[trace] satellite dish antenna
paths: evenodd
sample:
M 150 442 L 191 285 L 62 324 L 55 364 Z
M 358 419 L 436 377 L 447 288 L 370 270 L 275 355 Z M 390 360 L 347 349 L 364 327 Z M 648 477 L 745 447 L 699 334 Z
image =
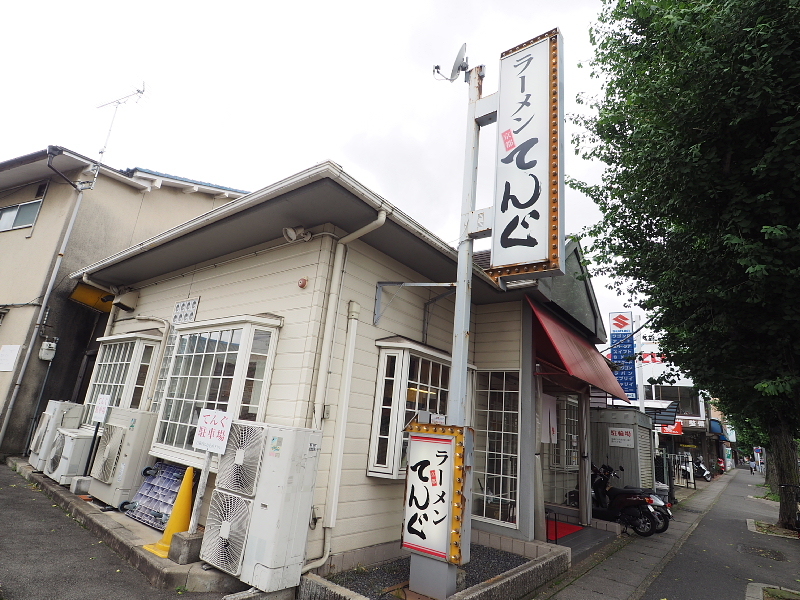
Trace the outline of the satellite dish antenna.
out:
M 466 43 L 464 43 L 460 49 L 455 60 L 449 77 L 442 75 L 439 65 L 434 66 L 434 76 L 439 75 L 443 80 L 447 80 L 451 82 L 455 81 L 458 77 L 459 73 L 463 71 L 466 73 L 469 69 L 468 60 L 465 56 L 466 50 Z

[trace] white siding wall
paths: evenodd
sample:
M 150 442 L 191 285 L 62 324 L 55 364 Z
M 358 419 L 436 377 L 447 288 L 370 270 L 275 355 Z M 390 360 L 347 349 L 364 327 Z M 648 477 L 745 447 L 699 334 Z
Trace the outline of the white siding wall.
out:
M 337 553 L 400 539 L 404 482 L 367 476 L 367 461 L 375 398 L 379 352 L 375 343 L 378 339 L 399 335 L 421 343 L 423 339 L 423 315 L 425 303 L 442 292 L 442 288 L 416 288 L 384 287 L 380 321 L 373 327 L 376 284 L 380 281 L 425 282 L 421 276 L 404 265 L 392 260 L 357 240 L 348 249 L 346 272 L 341 293 L 334 355 L 338 360 L 344 353 L 347 302 L 354 301 L 361 305 L 352 381 L 337 521 L 332 540 L 332 552 Z M 451 349 L 454 297 L 448 297 L 433 305 L 430 314 L 427 344 L 449 353 Z M 322 547 L 322 533 L 312 532 L 309 555 L 320 556 Z M 331 371 L 341 373 L 341 362 L 336 360 Z M 335 426 L 333 417 L 326 425 L 326 431 Z M 330 401 L 338 404 L 338 392 Z
M 494 369 L 499 370 L 520 369 L 521 362 L 522 320 L 522 307 L 520 301 L 507 303 L 477 306 L 474 310 L 475 333 L 474 338 L 475 351 L 474 356 L 474 363 L 479 370 Z
M 332 540 L 333 554 L 400 539 L 404 482 L 366 476 L 367 462 L 375 395 L 379 353 L 375 340 L 397 334 L 422 343 L 424 303 L 442 292 L 442 288 L 384 288 L 383 314 L 377 326 L 372 326 L 377 281 L 424 282 L 419 274 L 359 241 L 349 244 L 338 309 L 326 405 L 332 405 L 331 418 L 324 422 L 323 452 L 320 458 L 315 499 L 320 517 L 323 513 L 326 497 L 347 327 L 347 308 L 350 301 L 358 302 L 361 307 L 355 353 L 337 521 Z M 275 366 L 268 395 L 267 422 L 296 426 L 309 426 L 315 383 L 315 364 L 318 359 L 325 296 L 332 256 L 332 238 L 323 236 L 306 243 L 297 243 L 141 288 L 136 314 L 171 319 L 174 303 L 187 298 L 200 297 L 196 321 L 248 314 L 272 313 L 284 317 L 285 323 L 279 334 Z M 473 309 L 474 346 L 468 359 L 480 368 L 517 368 L 519 361 L 519 339 L 520 307 L 520 303 Z M 427 343 L 449 353 L 452 347 L 453 295 L 431 306 Z M 309 532 L 308 559 L 322 555 L 323 530 L 320 526 Z M 129 320 L 116 324 L 115 334 L 145 327 L 143 323 Z M 302 278 L 309 278 L 307 289 L 300 289 L 296 283 Z M 500 348 L 501 358 L 494 358 Z

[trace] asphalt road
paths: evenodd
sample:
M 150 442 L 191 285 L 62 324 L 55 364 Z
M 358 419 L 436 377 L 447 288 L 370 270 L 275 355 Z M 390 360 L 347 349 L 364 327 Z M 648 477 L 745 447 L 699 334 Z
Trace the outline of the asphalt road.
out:
M 749 469 L 737 469 L 734 478 L 672 559 L 649 586 L 641 600 L 704 600 L 711 599 L 744 600 L 748 583 L 765 583 L 800 591 L 800 539 L 789 539 L 748 531 L 746 519 L 752 519 L 775 523 L 778 513 L 777 507 L 747 497 L 764 495 L 764 488 L 756 486 L 764 482 L 763 475 L 750 475 Z
M 180 593 L 176 590 L 159 590 L 151 586 L 142 574 L 98 540 L 49 499 L 45 494 L 4 464 L 0 464 L 0 600 L 154 600 L 179 599 L 194 600 L 220 600 L 224 593 Z

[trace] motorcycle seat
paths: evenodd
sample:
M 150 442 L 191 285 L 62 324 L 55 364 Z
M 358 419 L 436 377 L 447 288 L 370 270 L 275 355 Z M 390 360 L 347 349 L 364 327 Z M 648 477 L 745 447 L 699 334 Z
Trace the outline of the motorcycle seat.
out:
M 610 498 L 621 495 L 627 495 L 632 496 L 641 495 L 641 492 L 635 489 L 617 488 L 613 487 L 606 490 L 606 493 Z
M 650 488 L 639 488 L 632 486 L 625 486 L 623 489 L 630 491 L 639 493 L 647 495 L 655 495 L 655 491 Z

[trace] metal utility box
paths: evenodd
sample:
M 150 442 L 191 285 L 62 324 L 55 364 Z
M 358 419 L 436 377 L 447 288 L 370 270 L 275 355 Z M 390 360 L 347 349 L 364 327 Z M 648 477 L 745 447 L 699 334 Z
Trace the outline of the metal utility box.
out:
M 654 487 L 653 448 L 653 425 L 651 417 L 634 408 L 590 409 L 590 438 L 591 460 L 595 465 L 607 464 L 615 469 L 623 467 L 625 472 L 619 472 L 620 479 L 610 482 L 616 487 L 631 486 Z

